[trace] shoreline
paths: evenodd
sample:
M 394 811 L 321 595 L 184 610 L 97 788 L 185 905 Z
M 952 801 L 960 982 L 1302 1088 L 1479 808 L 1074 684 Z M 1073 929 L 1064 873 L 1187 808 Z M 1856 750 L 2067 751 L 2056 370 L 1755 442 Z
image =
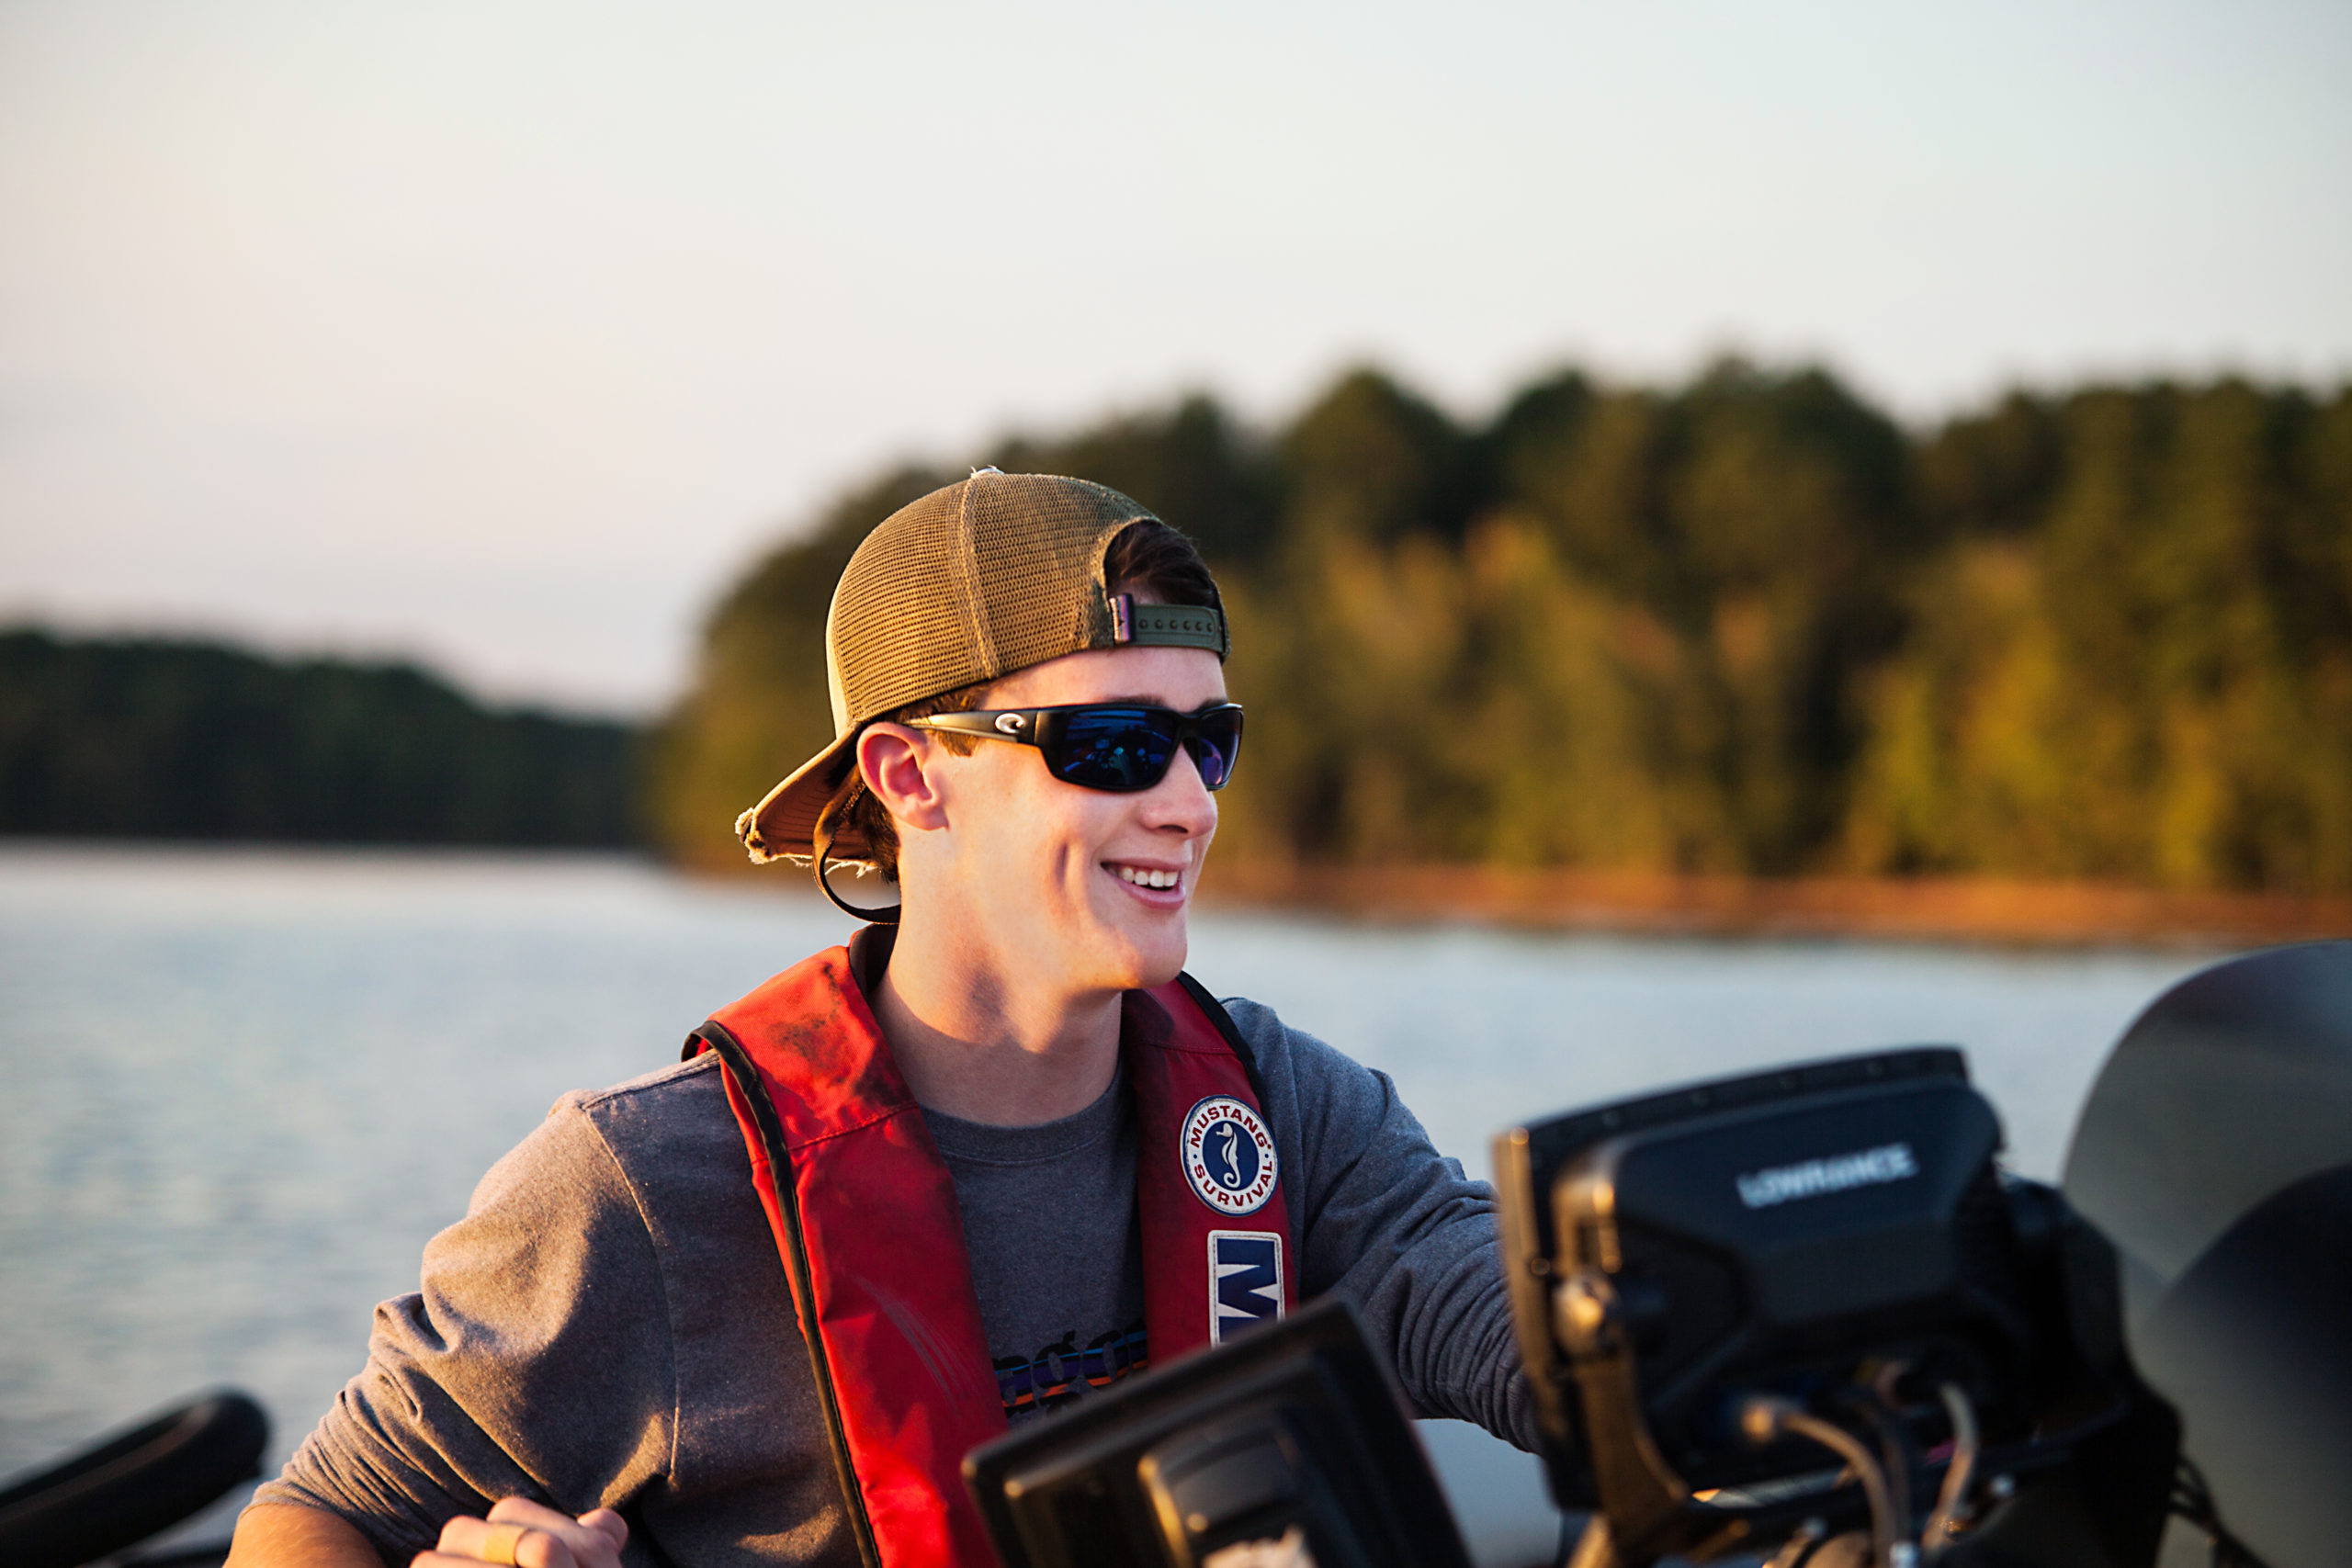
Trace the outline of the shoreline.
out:
M 1396 866 L 1254 866 L 1212 865 L 1201 893 L 1211 907 L 1302 909 L 1378 922 L 1466 921 L 1531 930 L 1713 937 L 1849 938 L 2034 946 L 2244 947 L 2352 936 L 2352 897 L 2157 889 L 2122 885 L 1985 878 L 1815 877 L 1775 879 L 1634 872 L 1418 864 Z
M 1984 877 L 1891 878 L 1820 876 L 1779 879 L 1602 870 L 1412 863 L 1385 866 L 1292 865 L 1222 862 L 1214 857 L 1198 896 L 1204 908 L 1296 913 L 1392 925 L 1467 923 L 1526 930 L 1649 936 L 1911 941 L 2026 947 L 2239 948 L 2312 940 L 2352 939 L 2352 897 L 2158 889 L 2120 884 Z M 759 868 L 731 858 L 673 859 L 649 848 L 0 837 L 0 854 L 20 864 L 69 863 L 81 854 L 123 862 L 178 856 L 239 865 L 365 863 L 421 868 L 442 864 L 632 864 L 698 883 L 808 893 L 806 869 Z

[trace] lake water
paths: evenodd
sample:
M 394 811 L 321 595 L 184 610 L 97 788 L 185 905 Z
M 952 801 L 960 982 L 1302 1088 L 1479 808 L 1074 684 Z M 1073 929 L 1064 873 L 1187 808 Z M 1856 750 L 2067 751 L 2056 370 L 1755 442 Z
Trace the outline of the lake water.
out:
M 0 854 L 0 1475 L 38 1463 L 96 1433 L 211 1383 L 243 1386 L 270 1408 L 277 1464 L 362 1360 L 373 1303 L 413 1287 L 423 1242 L 462 1213 L 474 1180 L 567 1089 L 611 1083 L 673 1062 L 685 1030 L 775 970 L 846 935 L 847 920 L 781 877 L 775 889 L 696 883 L 620 859 L 17 847 Z M 1848 942 L 1731 942 L 1529 935 L 1471 928 L 1371 927 L 1208 910 L 1197 916 L 1191 969 L 1219 993 L 1252 996 L 1394 1077 L 1442 1150 L 1483 1175 L 1492 1133 L 1514 1121 L 1679 1080 L 1899 1043 L 1957 1042 L 2005 1118 L 2018 1170 L 2054 1176 L 2071 1122 L 2106 1051 L 2142 1006 L 2213 954 L 2127 951 L 2039 953 Z M 1550 1546 L 1534 1462 L 1455 1423 L 1426 1428 L 1483 1564 L 1523 1562 Z

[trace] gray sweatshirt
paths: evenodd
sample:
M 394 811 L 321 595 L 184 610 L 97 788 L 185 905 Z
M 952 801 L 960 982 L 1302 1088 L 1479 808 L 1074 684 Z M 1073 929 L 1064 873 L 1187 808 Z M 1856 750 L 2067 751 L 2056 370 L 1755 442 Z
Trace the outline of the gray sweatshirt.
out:
M 786 1281 L 713 1055 L 614 1088 L 560 1099 L 546 1122 L 485 1175 L 464 1219 L 427 1244 L 419 1291 L 378 1307 L 368 1362 L 257 1502 L 302 1504 L 345 1516 L 394 1563 L 431 1545 L 444 1519 L 516 1494 L 573 1514 L 609 1506 L 629 1519 L 628 1562 L 718 1567 L 854 1562 Z M 1226 1003 L 1258 1059 L 1295 1233 L 1302 1298 L 1337 1290 L 1351 1299 L 1421 1413 L 1471 1420 L 1526 1448 L 1535 1434 L 1498 1264 L 1491 1192 L 1436 1153 L 1391 1082 L 1245 999 Z M 953 1174 L 998 1389 L 1016 1421 L 1084 1396 L 1142 1365 L 1140 1253 L 1133 1198 L 1135 1139 L 1129 1100 L 1118 1083 L 1092 1108 L 1043 1127 L 991 1128 L 933 1114 L 928 1120 Z

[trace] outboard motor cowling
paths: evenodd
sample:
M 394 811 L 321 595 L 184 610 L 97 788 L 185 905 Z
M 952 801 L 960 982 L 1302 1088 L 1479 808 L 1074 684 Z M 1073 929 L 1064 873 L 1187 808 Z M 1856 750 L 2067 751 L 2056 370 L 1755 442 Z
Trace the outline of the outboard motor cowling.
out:
M 2191 1478 L 2183 1506 L 2250 1548 L 2269 1568 L 2324 1568 L 2352 1555 L 2352 942 L 2278 948 L 2227 961 L 2180 982 L 2128 1029 L 2097 1081 L 2078 1123 L 2062 1183 L 2068 1200 L 2112 1240 L 2121 1258 L 2128 1335 L 2140 1371 L 2180 1412 Z M 2180 1539 L 2165 1561 L 2203 1562 L 2205 1542 Z

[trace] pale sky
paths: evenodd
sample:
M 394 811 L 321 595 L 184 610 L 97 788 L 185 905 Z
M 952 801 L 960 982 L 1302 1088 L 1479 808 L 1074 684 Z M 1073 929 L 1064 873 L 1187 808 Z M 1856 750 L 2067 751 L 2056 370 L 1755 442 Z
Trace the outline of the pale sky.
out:
M 490 696 L 646 713 L 680 689 L 705 608 L 735 571 L 844 484 L 907 455 L 955 461 L 1008 429 L 1058 430 L 1204 386 L 1263 421 L 1288 413 L 1340 367 L 1370 357 L 1472 417 L 1534 373 L 1571 361 L 1622 381 L 1678 379 L 1720 349 L 1825 363 L 1907 420 L 1926 423 L 2012 384 L 2234 369 L 2327 386 L 2352 374 L 2352 5 L 2324 4 L 1320 4 L 736 6 L 0 0 L 0 619 L 227 633 L 277 648 L 418 655 Z

